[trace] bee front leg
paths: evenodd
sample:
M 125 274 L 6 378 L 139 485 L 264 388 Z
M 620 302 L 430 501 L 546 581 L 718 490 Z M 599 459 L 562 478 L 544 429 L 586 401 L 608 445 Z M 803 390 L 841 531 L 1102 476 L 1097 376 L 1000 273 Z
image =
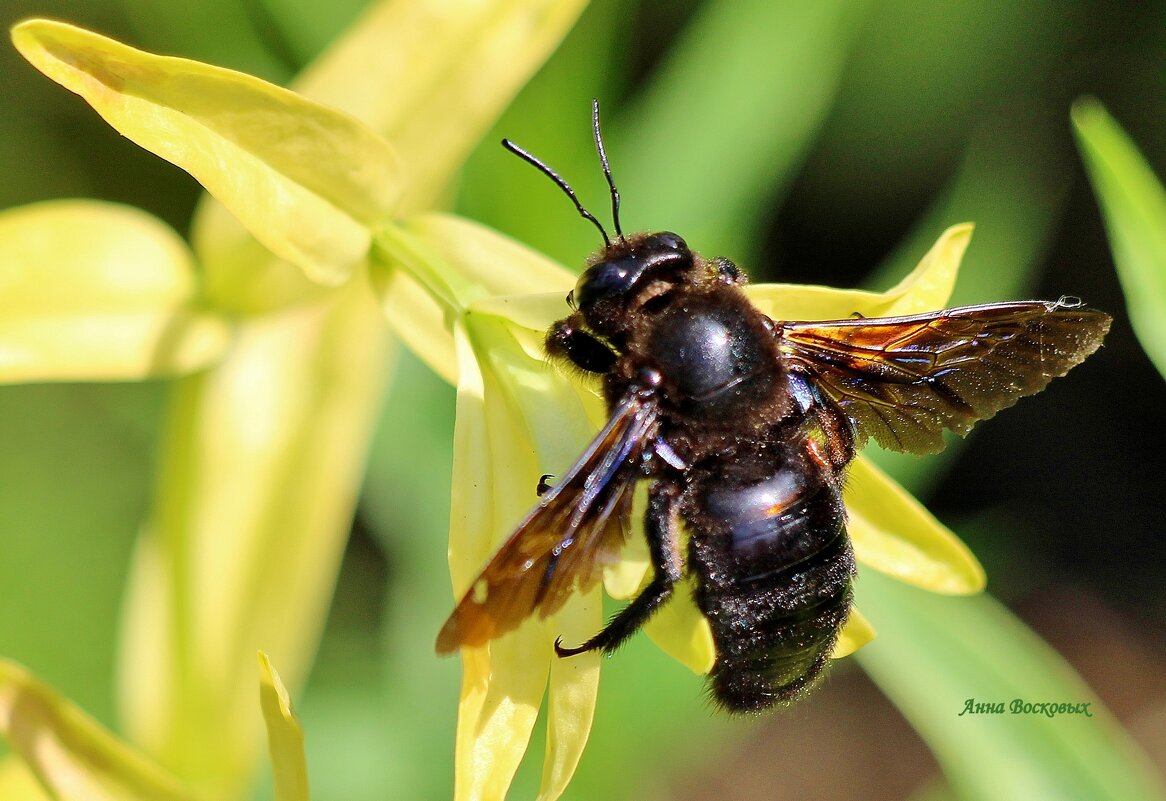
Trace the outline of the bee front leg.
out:
M 595 650 L 611 653 L 638 630 L 671 595 L 673 586 L 683 576 L 679 544 L 677 514 L 680 492 L 679 484 L 657 480 L 650 488 L 645 524 L 645 532 L 654 574 L 652 580 L 637 597 L 623 609 L 596 635 L 580 646 L 573 648 L 562 647 L 560 639 L 555 642 L 555 651 L 560 658 Z

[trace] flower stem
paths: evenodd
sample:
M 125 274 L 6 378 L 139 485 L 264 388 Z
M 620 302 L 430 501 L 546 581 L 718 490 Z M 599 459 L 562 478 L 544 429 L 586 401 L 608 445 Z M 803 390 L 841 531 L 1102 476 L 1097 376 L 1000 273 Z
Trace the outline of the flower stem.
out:
M 389 223 L 378 230 L 374 236 L 372 254 L 374 269 L 379 268 L 386 270 L 401 269 L 414 279 L 442 309 L 447 323 L 464 315 L 473 302 L 488 296 L 486 288 L 474 282 L 468 281 L 433 252 L 419 239 L 397 224 Z

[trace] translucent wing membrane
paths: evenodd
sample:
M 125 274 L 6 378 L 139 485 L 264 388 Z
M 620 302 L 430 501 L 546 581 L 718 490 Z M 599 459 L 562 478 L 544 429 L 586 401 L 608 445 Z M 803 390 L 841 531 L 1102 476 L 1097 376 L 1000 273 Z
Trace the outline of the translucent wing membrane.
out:
M 513 629 L 536 610 L 544 618 L 558 610 L 576 588 L 590 588 L 599 578 L 603 564 L 616 558 L 623 543 L 642 455 L 655 434 L 657 412 L 655 402 L 632 389 L 616 406 L 609 421 L 559 483 L 550 490 L 494 556 L 468 590 L 438 635 L 437 652 L 446 654 L 462 646 L 479 646 Z
M 964 307 L 931 313 L 901 317 L 784 323 L 779 327 L 780 347 L 795 367 L 810 375 L 816 386 L 855 422 L 861 440 L 869 436 L 888 449 L 918 453 L 934 453 L 943 449 L 942 429 L 948 428 L 963 436 L 977 422 L 1044 388 L 1052 378 L 1062 376 L 1098 348 L 1111 322 L 1110 316 L 1066 301 L 1052 302 L 1028 301 Z

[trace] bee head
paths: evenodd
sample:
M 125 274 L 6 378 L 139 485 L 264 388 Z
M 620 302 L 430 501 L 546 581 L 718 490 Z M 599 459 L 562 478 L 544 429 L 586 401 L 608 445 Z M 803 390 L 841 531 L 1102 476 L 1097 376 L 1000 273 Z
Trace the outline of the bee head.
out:
M 591 328 L 601 335 L 619 334 L 619 322 L 626 314 L 649 298 L 667 290 L 671 285 L 685 281 L 693 268 L 694 258 L 685 241 L 675 233 L 661 232 L 650 234 L 641 234 L 618 239 L 601 250 L 596 259 L 581 275 L 572 294 L 573 301 Z
M 503 146 L 550 178 L 572 202 L 581 216 L 593 224 L 603 238 L 604 246 L 591 261 L 567 300 L 580 313 L 594 333 L 617 340 L 626 332 L 630 314 L 642 310 L 653 298 L 666 294 L 673 285 L 694 280 L 693 270 L 696 259 L 682 238 L 671 232 L 625 235 L 620 223 L 620 195 L 613 178 L 601 134 L 598 101 L 593 101 L 592 118 L 594 139 L 601 166 L 609 187 L 615 237 L 611 237 L 601 222 L 583 205 L 570 185 L 546 163 L 507 139 L 502 140 Z M 734 275 L 741 275 L 733 266 Z

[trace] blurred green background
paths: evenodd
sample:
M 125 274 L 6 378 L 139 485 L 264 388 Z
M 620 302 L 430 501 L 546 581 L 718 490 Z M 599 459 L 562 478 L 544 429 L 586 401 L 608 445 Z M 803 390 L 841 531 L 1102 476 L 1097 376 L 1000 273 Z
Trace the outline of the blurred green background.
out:
M 563 46 L 507 113 L 468 164 L 451 205 L 574 266 L 600 243 L 549 182 L 496 146 L 506 134 L 553 164 L 598 213 L 607 203 L 589 135 L 589 100 L 602 100 L 609 155 L 622 192 L 625 228 L 675 229 L 702 253 L 730 256 L 756 279 L 884 288 L 909 268 L 946 225 L 971 219 L 978 226 L 954 302 L 1076 295 L 1116 316 L 1105 348 L 1068 378 L 988 423 L 941 458 L 883 460 L 980 555 L 993 592 L 1072 664 L 1161 770 L 1166 764 L 1166 429 L 1166 386 L 1131 334 L 1100 217 L 1071 136 L 1068 108 L 1080 95 L 1096 95 L 1125 127 L 1161 176 L 1166 163 L 1166 5 L 1054 0 L 990 4 L 965 0 L 825 0 L 819 3 L 596 0 Z M 435 798 L 449 795 L 458 665 L 432 656 L 432 638 L 452 604 L 445 565 L 453 390 L 406 357 L 388 399 L 314 678 L 301 701 L 315 798 Z M 128 555 L 149 500 L 164 386 L 141 384 L 0 387 L 0 646 L 110 725 L 116 626 Z M 942 779 L 926 745 L 849 659 L 812 700 L 761 721 L 716 716 L 702 696 L 702 683 L 639 637 L 606 666 L 593 738 L 569 798 L 970 799 L 974 782 Z M 0 48 L 0 208 L 56 197 L 96 197 L 144 207 L 184 233 L 200 187 L 185 174 L 123 140 L 75 97 L 46 80 L 8 48 Z M 3 1 L 4 27 L 28 15 L 59 17 L 148 49 L 230 66 L 284 84 L 360 12 L 360 0 L 209 0 L 195 8 L 139 0 Z M 888 671 L 910 681 L 912 662 L 887 662 L 891 632 L 871 646 L 868 667 L 886 688 Z M 972 728 L 956 717 L 973 686 L 952 692 L 937 711 L 955 741 Z M 533 797 L 539 763 L 530 761 L 511 797 Z M 1013 766 L 982 764 L 988 776 Z

